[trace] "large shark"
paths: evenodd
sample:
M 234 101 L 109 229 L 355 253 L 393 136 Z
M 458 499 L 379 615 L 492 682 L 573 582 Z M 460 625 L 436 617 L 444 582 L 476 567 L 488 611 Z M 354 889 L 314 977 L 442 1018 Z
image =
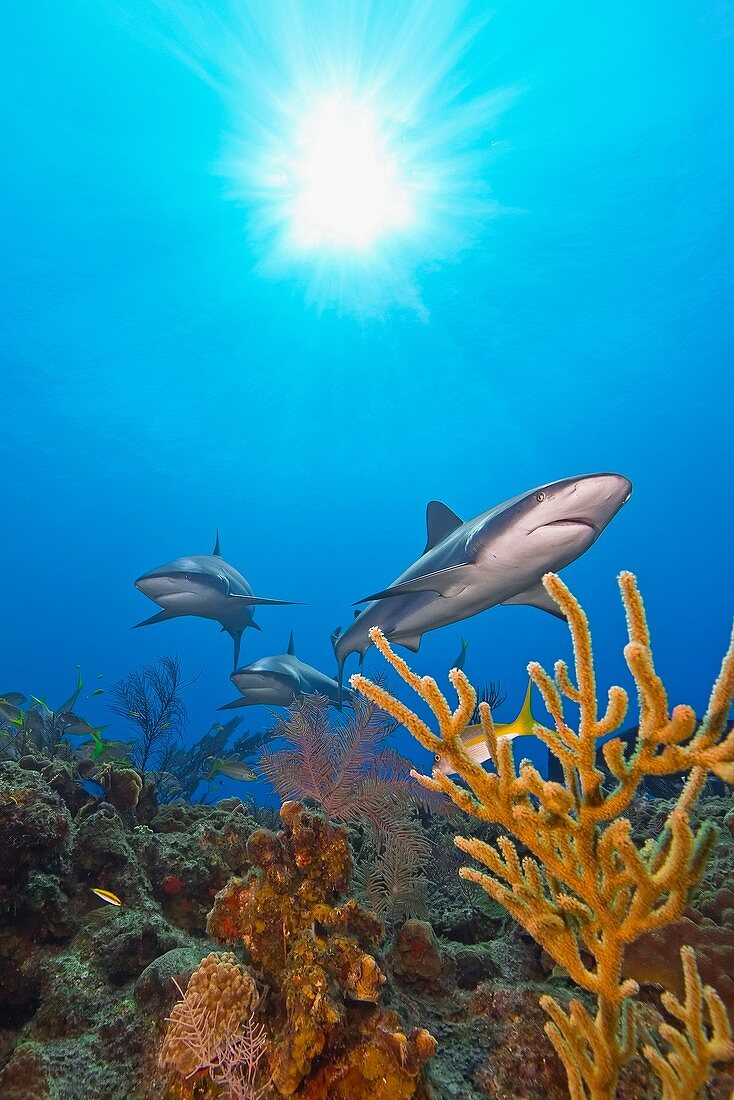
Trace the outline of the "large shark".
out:
M 254 606 L 259 605 L 287 605 L 293 602 L 258 597 L 241 574 L 222 558 L 218 532 L 212 554 L 179 558 L 144 574 L 135 581 L 135 587 L 163 609 L 135 626 L 140 627 L 187 615 L 202 617 L 219 622 L 223 630 L 230 634 L 234 642 L 234 667 L 237 668 L 242 634 L 247 627 L 260 628 L 254 621 Z
M 547 571 L 558 571 L 580 557 L 592 544 L 632 494 L 632 483 L 620 474 L 602 473 L 569 478 L 538 487 L 464 522 L 442 502 L 432 501 L 427 506 L 427 543 L 423 554 L 387 588 L 356 602 L 367 604 L 343 633 L 339 630 L 332 635 L 340 684 L 347 655 L 356 652 L 362 657 L 371 644 L 368 633 L 371 627 L 379 626 L 390 641 L 417 652 L 423 633 L 466 619 L 498 604 L 529 604 L 562 618 L 561 613 L 542 587 L 541 578 Z
M 243 697 L 218 708 L 224 710 L 255 705 L 290 707 L 299 698 L 317 694 L 324 697 L 334 706 L 353 705 L 354 692 L 344 687 L 341 700 L 337 681 L 325 675 L 296 657 L 292 631 L 286 653 L 262 658 L 233 672 L 230 678 Z

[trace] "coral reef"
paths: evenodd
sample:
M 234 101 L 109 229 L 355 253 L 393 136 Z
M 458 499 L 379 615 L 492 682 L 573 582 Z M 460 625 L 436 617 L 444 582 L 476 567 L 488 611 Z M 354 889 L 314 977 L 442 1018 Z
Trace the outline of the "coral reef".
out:
M 423 1079 L 422 1066 L 435 1051 L 435 1042 L 424 1028 L 406 1034 L 396 1014 L 377 1005 L 385 977 L 371 951 L 382 937 L 382 924 L 353 900 L 338 904 L 349 884 L 352 862 L 346 831 L 296 803 L 285 803 L 280 812 L 284 828 L 278 835 L 262 829 L 251 834 L 246 851 L 254 869 L 246 879 L 233 879 L 217 897 L 208 922 L 209 933 L 222 944 L 243 943 L 249 963 L 261 973 L 270 991 L 263 1014 L 270 1038 L 269 1059 L 273 1085 L 281 1096 L 351 1098 L 369 1097 L 399 1100 L 419 1095 Z
M 634 751 L 626 757 L 622 740 L 613 738 L 604 745 L 604 759 L 617 784 L 610 792 L 603 789 L 603 774 L 596 766 L 597 741 L 622 726 L 628 699 L 622 688 L 610 688 L 607 711 L 599 718 L 589 626 L 580 605 L 556 575 L 547 574 L 543 584 L 568 621 L 573 640 L 577 685 L 561 660 L 555 665 L 555 681 L 536 663 L 528 667 L 555 725 L 554 730 L 536 724 L 534 731 L 561 763 L 564 782 L 546 781 L 527 760 L 515 767 L 510 742 L 497 737 L 488 706 L 479 710 L 494 773 L 488 773 L 468 756 L 460 740 L 476 704 L 476 694 L 460 669 L 449 673 L 459 699 L 453 712 L 432 678 L 420 678 L 393 652 L 378 628 L 369 633 L 374 644 L 432 711 L 439 724 L 438 736 L 411 709 L 362 675 L 352 677 L 351 684 L 406 727 L 424 747 L 443 760 L 469 785 L 469 791 L 436 768 L 432 778 L 416 776 L 428 789 L 447 794 L 464 812 L 501 825 L 531 855 L 524 855 L 506 834 L 493 845 L 476 838 L 457 837 L 456 845 L 485 865 L 489 874 L 465 867 L 460 874 L 480 885 L 518 920 L 580 987 L 593 996 L 597 1009 L 592 1015 L 579 998 L 571 1001 L 567 1010 L 550 994 L 540 1000 L 551 1019 L 545 1028 L 565 1066 L 572 1099 L 613 1097 L 621 1069 L 636 1055 L 635 982 L 621 977 L 626 949 L 635 940 L 680 918 L 693 888 L 701 879 L 717 833 L 707 821 L 693 834 L 689 814 L 710 772 L 725 782 L 734 781 L 734 734 L 724 732 L 734 690 L 734 639 L 727 654 L 700 727 L 691 708 L 677 705 L 669 716 L 666 692 L 654 668 L 644 609 L 632 574 L 621 574 L 620 583 L 630 638 L 624 654 L 638 690 L 640 722 Z M 634 844 L 630 821 L 623 816 L 646 775 L 664 776 L 687 772 L 688 779 L 660 834 L 639 847 Z M 563 695 L 579 707 L 579 731 L 571 729 L 563 712 Z
M 120 814 L 109 801 L 78 802 L 78 783 L 55 785 L 39 771 L 6 761 L 0 765 L 0 1033 L 0 1095 L 10 1098 L 47 1097 L 57 1100 L 85 1100 L 94 1096 L 112 1100 L 162 1095 L 155 1060 L 159 1032 L 178 995 L 173 977 L 182 985 L 213 945 L 205 937 L 205 920 L 216 893 L 232 875 L 247 870 L 246 840 L 257 824 L 238 800 L 232 798 L 217 806 L 168 806 L 150 815 L 148 825 L 136 825 L 137 814 L 151 808 L 128 803 Z M 97 900 L 89 887 L 104 887 L 121 897 L 122 907 L 109 906 Z

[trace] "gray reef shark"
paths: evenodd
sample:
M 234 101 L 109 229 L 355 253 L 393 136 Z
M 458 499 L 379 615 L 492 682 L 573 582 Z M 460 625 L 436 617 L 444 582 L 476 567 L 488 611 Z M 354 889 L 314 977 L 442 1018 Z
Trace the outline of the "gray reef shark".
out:
M 300 698 L 317 694 L 326 698 L 334 706 L 348 705 L 353 706 L 354 693 L 348 688 L 343 688 L 341 700 L 339 686 L 336 680 L 325 675 L 296 657 L 292 631 L 286 654 L 264 657 L 232 672 L 230 679 L 243 696 L 217 709 L 224 710 L 256 705 L 289 707 Z
M 218 532 L 212 554 L 178 558 L 147 573 L 135 580 L 135 587 L 163 609 L 135 627 L 145 626 L 182 616 L 194 616 L 214 620 L 221 624 L 222 630 L 230 634 L 234 642 L 234 668 L 238 662 L 242 634 L 247 627 L 261 629 L 254 621 L 254 606 L 259 605 L 290 605 L 292 601 L 275 600 L 255 596 L 251 587 L 241 574 L 221 557 Z
M 423 554 L 387 588 L 356 602 L 368 602 L 343 633 L 338 629 L 332 636 L 340 684 L 347 655 L 357 651 L 361 660 L 371 643 L 367 632 L 375 625 L 381 628 L 388 640 L 417 652 L 423 633 L 466 619 L 498 604 L 527 604 L 564 618 L 540 582 L 546 571 L 558 572 L 586 552 L 632 494 L 632 483 L 621 474 L 601 473 L 564 479 L 533 489 L 465 522 L 442 502 L 432 501 L 427 506 L 427 543 Z

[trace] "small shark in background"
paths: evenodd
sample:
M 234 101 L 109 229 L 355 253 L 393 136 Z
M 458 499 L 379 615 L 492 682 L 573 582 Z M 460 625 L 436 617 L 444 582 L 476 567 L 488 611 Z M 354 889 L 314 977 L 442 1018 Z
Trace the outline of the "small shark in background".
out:
M 531 707 L 532 681 L 529 680 L 525 697 L 520 712 L 514 721 L 509 723 L 494 723 L 494 728 L 498 737 L 514 739 L 515 737 L 532 735 L 536 721 L 533 716 Z M 463 747 L 474 762 L 482 763 L 490 759 L 489 753 L 481 722 L 467 726 L 462 734 Z M 437 754 L 435 758 L 435 769 L 447 775 L 456 774 L 450 764 Z
M 137 589 L 163 609 L 135 627 L 149 625 L 182 616 L 196 616 L 220 622 L 223 631 L 229 633 L 234 642 L 234 667 L 237 668 L 242 634 L 247 627 L 260 628 L 254 621 L 254 606 L 259 605 L 292 605 L 293 601 L 274 600 L 255 596 L 251 587 L 242 575 L 221 557 L 218 531 L 212 554 L 179 558 L 142 575 L 134 582 Z
M 327 698 L 333 706 L 353 705 L 354 692 L 347 688 L 343 689 L 340 702 L 339 685 L 335 679 L 325 675 L 296 657 L 293 636 L 291 631 L 287 652 L 283 654 L 264 657 L 231 673 L 232 681 L 243 697 L 217 709 L 224 710 L 254 705 L 290 707 L 299 698 L 316 694 Z
M 541 577 L 548 571 L 557 572 L 585 553 L 632 494 L 632 483 L 621 474 L 603 473 L 568 478 L 533 489 L 464 523 L 447 505 L 434 500 L 427 505 L 427 543 L 422 556 L 385 589 L 356 602 L 368 602 L 343 633 L 339 627 L 332 638 L 341 684 L 345 659 L 355 651 L 362 657 L 370 645 L 369 628 L 379 626 L 390 641 L 417 652 L 424 633 L 468 618 L 498 604 L 527 604 L 564 618 L 541 584 Z

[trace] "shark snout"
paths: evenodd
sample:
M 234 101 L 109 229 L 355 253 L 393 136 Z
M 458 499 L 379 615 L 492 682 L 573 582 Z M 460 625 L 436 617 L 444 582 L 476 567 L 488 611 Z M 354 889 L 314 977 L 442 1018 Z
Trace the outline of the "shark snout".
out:
M 632 482 L 625 476 L 613 473 L 591 474 L 571 481 L 551 504 L 552 517 L 548 517 L 548 526 L 560 526 L 564 524 L 586 526 L 592 529 L 598 536 L 627 500 L 632 493 Z
M 147 573 L 136 579 L 134 583 L 136 588 L 142 593 L 150 598 L 155 600 L 158 595 L 164 594 L 172 589 L 173 582 L 173 578 L 164 574 L 152 573 Z

